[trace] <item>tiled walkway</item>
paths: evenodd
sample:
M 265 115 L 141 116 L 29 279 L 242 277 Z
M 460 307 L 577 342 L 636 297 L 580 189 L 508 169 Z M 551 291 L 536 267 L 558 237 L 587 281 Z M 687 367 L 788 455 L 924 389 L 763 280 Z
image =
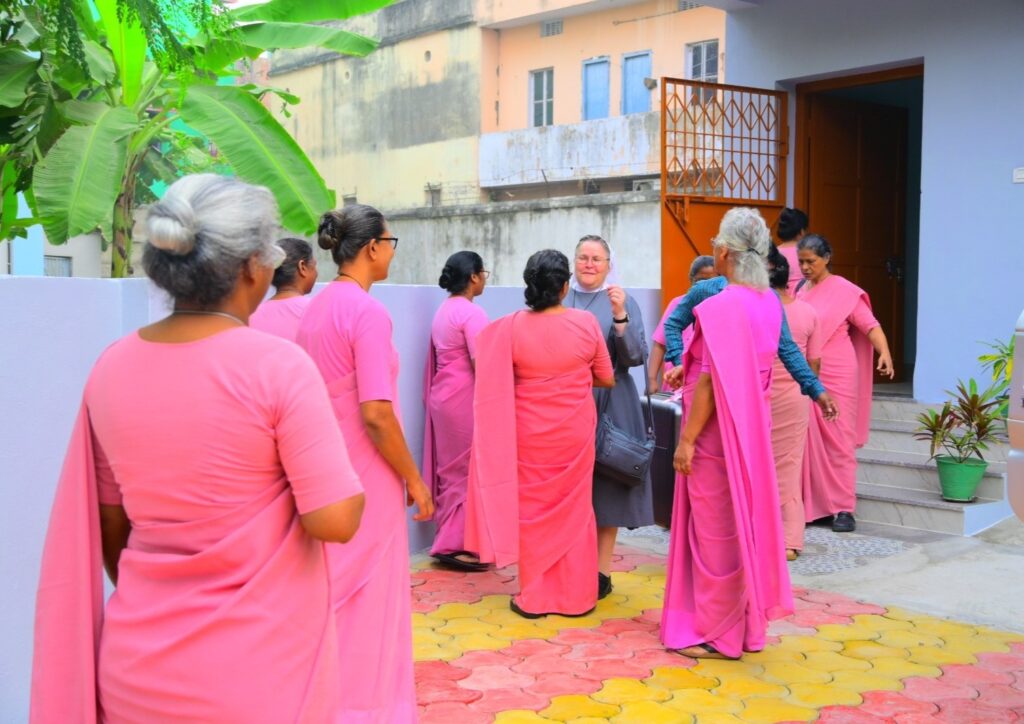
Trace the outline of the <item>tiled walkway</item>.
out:
M 738 722 L 819 721 L 824 722 L 973 723 L 1024 722 L 1024 636 L 944 620 L 899 609 L 859 603 L 837 594 L 797 588 L 796 614 L 771 626 L 769 647 L 740 661 L 695 661 L 663 650 L 657 632 L 664 581 L 664 556 L 620 546 L 613 576 L 615 590 L 590 616 L 574 619 L 553 616 L 528 622 L 508 610 L 509 595 L 515 591 L 514 570 L 469 574 L 434 569 L 424 561 L 413 572 L 414 644 L 421 723 L 532 722 L 568 721 L 577 723 Z

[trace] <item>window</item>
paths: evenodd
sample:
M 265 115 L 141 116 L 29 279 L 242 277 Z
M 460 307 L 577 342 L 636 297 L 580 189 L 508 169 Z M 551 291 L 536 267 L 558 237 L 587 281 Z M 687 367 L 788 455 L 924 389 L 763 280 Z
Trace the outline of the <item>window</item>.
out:
M 589 120 L 607 118 L 609 114 L 609 100 L 610 62 L 608 58 L 599 58 L 583 62 L 583 120 Z
M 688 79 L 713 83 L 718 83 L 719 41 L 715 39 L 687 45 L 687 57 L 686 62 Z
M 71 257 L 46 255 L 44 258 L 44 275 L 50 277 L 72 277 L 72 261 Z
M 343 202 L 343 206 L 350 206 L 358 204 L 357 194 L 342 195 Z
M 541 37 L 547 37 L 562 34 L 563 30 L 563 21 L 559 19 L 543 22 L 541 25 Z
M 644 81 L 651 75 L 651 52 L 643 52 L 626 55 L 623 59 L 623 82 L 622 113 L 626 114 L 650 111 L 650 90 Z
M 553 69 L 549 68 L 530 72 L 531 124 L 534 127 L 553 125 Z
M 678 11 L 685 11 L 695 9 L 703 6 L 701 3 L 693 2 L 686 0 L 678 0 L 678 5 L 677 7 Z

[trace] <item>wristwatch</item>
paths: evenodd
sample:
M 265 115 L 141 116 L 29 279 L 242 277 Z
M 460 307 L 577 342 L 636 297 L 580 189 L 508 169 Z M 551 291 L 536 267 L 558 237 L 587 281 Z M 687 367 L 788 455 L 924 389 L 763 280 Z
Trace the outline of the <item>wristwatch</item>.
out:
M 612 322 L 618 324 L 624 324 L 629 322 L 629 316 L 627 312 L 626 316 L 620 319 L 617 319 L 613 317 Z

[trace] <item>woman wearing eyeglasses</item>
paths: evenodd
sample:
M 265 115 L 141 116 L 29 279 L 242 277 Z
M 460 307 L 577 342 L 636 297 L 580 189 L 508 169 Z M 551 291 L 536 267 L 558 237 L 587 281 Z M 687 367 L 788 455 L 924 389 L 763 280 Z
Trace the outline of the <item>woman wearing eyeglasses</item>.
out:
M 479 571 L 487 568 L 475 555 L 465 550 L 465 504 L 469 461 L 473 432 L 473 400 L 477 335 L 489 322 L 487 315 L 473 300 L 483 293 L 489 275 L 480 256 L 473 251 L 459 251 L 449 257 L 440 275 L 439 286 L 450 293 L 433 318 L 425 379 L 424 398 L 427 415 L 424 435 L 423 470 L 436 505 L 436 532 L 430 555 L 447 566 L 466 571 Z
M 569 294 L 565 301 L 566 306 L 589 312 L 597 318 L 615 370 L 615 387 L 608 389 L 595 389 L 594 393 L 597 409 L 607 412 L 616 426 L 637 439 L 645 439 L 646 427 L 638 392 L 629 370 L 643 364 L 648 352 L 642 315 L 638 304 L 610 278 L 613 262 L 610 244 L 600 236 L 588 235 L 581 238 L 576 247 L 574 271 Z M 654 524 L 651 486 L 649 478 L 638 486 L 632 487 L 594 471 L 593 499 L 598 530 L 599 599 L 607 596 L 612 590 L 611 565 L 618 527 L 634 528 Z
M 318 233 L 318 245 L 330 251 L 339 269 L 338 277 L 310 303 L 299 329 L 297 341 L 310 354 L 326 383 L 351 462 L 365 487 L 366 504 L 362 528 L 347 546 L 326 546 L 341 660 L 339 684 L 344 708 L 339 721 L 368 722 L 410 722 L 416 719 L 412 656 L 410 576 L 405 504 L 417 504 L 416 520 L 426 520 L 433 514 L 433 502 L 404 438 L 397 407 L 399 359 L 392 342 L 392 321 L 384 305 L 369 294 L 371 284 L 385 280 L 399 240 L 390 233 L 383 215 L 371 206 L 354 205 L 322 215 Z

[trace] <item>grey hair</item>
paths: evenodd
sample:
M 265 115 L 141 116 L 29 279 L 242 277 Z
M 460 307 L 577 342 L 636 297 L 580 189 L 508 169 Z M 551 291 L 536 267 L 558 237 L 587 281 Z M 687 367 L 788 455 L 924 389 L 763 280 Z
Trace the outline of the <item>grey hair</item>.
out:
M 576 246 L 575 250 L 578 251 L 580 247 L 583 243 L 591 242 L 598 243 L 603 247 L 610 258 L 612 253 L 611 250 L 610 245 L 605 239 L 598 235 L 588 234 L 581 237 Z
M 148 240 L 143 256 L 143 266 L 154 283 L 169 293 L 175 300 L 195 303 L 202 307 L 213 307 L 228 296 L 234 288 L 243 265 L 254 256 L 265 266 L 277 266 L 283 259 L 285 253 L 274 242 L 278 229 L 277 205 L 270 191 L 264 187 L 251 185 L 236 179 L 212 174 L 198 174 L 183 177 L 170 186 L 162 199 L 149 207 L 146 223 Z
M 730 281 L 759 289 L 768 289 L 769 281 L 766 261 L 771 241 L 768 227 L 758 210 L 748 207 L 736 207 L 729 210 L 722 219 L 717 236 L 714 241 L 714 246 L 727 248 L 732 252 L 731 256 L 734 260 L 733 277 Z
M 689 281 L 692 283 L 700 272 L 704 269 L 709 267 L 714 268 L 714 256 L 700 255 L 693 260 L 689 272 Z

